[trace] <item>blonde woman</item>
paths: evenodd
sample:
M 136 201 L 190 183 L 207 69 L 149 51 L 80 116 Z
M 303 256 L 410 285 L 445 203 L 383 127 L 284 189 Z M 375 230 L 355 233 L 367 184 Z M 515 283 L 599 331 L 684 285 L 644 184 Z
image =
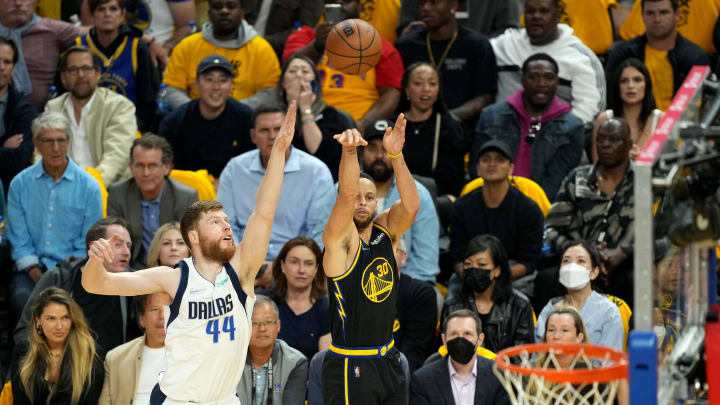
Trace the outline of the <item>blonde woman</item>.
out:
M 86 324 L 82 310 L 67 292 L 55 287 L 51 287 L 38 294 L 32 308 L 32 322 L 29 329 L 28 341 L 18 343 L 27 345 L 19 350 L 24 355 L 12 372 L 12 388 L 14 404 L 83 405 L 97 404 L 104 381 L 104 367 L 97 354 L 94 341 Z
M 180 224 L 177 222 L 170 222 L 163 225 L 157 230 L 149 248 L 147 261 L 148 267 L 166 266 L 173 267 L 181 260 L 190 256 L 191 252 L 189 248 L 183 240 L 180 230 Z

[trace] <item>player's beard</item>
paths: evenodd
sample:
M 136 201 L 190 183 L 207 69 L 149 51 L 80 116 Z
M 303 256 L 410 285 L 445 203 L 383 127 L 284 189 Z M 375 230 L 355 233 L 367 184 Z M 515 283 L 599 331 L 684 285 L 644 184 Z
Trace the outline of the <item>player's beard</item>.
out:
M 236 247 L 233 245 L 229 247 L 223 249 L 221 246 L 222 240 L 218 240 L 214 241 L 200 237 L 200 249 L 203 256 L 208 259 L 223 263 L 228 262 L 233 256 L 235 252 Z
M 361 231 L 368 228 L 373 221 L 375 216 L 375 212 L 372 212 L 366 219 L 362 220 L 361 220 L 354 216 L 353 221 L 358 231 Z

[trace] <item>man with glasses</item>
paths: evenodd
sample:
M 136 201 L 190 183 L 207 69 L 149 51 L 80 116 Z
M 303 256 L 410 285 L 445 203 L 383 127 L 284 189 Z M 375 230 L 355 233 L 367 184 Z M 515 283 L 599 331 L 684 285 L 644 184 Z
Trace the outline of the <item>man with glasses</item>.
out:
M 41 157 L 39 162 L 21 171 L 10 183 L 7 212 L 8 238 L 12 246 L 11 252 L 15 267 L 11 284 L 11 309 L 15 317 L 19 316 L 33 288 L 46 270 L 55 267 L 58 262 L 71 255 L 85 256 L 85 234 L 91 226 L 102 217 L 101 193 L 98 183 L 68 156 L 70 123 L 64 115 L 56 112 L 45 112 L 32 122 L 33 142 Z
M 555 200 L 556 195 L 565 176 L 579 164 L 584 146 L 584 132 L 582 120 L 573 114 L 569 104 L 559 100 L 556 94 L 559 80 L 557 63 L 549 54 L 537 53 L 527 58 L 522 67 L 522 88 L 504 100 L 489 106 L 482 114 L 477 126 L 468 168 L 471 178 L 480 174 L 475 172 L 478 160 L 480 147 L 492 139 L 500 139 L 508 145 L 511 152 L 509 156 L 514 164 L 512 175 L 531 179 L 540 185 L 551 202 Z
M 168 177 L 173 164 L 173 152 L 169 143 L 160 136 L 150 134 L 134 140 L 130 152 L 130 170 L 133 177 L 108 187 L 108 214 L 125 219 L 132 239 L 132 252 L 131 267 L 137 269 L 146 268 L 147 254 L 155 232 L 163 224 L 173 221 L 180 221 L 186 208 L 198 200 L 198 192 Z
M 69 118 L 72 141 L 69 155 L 81 168 L 94 167 L 99 171 L 105 184 L 108 185 L 124 177 L 128 170 L 129 154 L 130 146 L 136 137 L 137 127 L 134 103 L 109 89 L 96 86 L 101 76 L 99 63 L 88 48 L 81 46 L 73 46 L 66 51 L 60 60 L 59 67 L 62 82 L 68 92 L 48 102 L 45 110 L 63 113 Z

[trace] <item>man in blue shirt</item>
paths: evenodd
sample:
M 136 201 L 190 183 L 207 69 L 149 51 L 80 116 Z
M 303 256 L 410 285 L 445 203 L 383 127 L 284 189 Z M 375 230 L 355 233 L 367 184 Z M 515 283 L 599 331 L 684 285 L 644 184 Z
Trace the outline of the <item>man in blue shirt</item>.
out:
M 70 123 L 63 113 L 45 112 L 32 122 L 33 143 L 43 159 L 22 171 L 11 181 L 8 196 L 8 238 L 12 246 L 11 254 L 16 268 L 11 284 L 11 309 L 14 315 L 19 315 L 34 286 L 46 269 L 55 267 L 57 262 L 71 255 L 83 256 L 85 252 L 85 235 L 90 226 L 102 217 L 102 204 L 100 187 L 94 178 L 76 165 L 67 155 L 69 143 Z
M 331 173 L 327 166 L 320 160 L 307 153 L 292 147 L 287 150 L 282 189 L 273 223 L 269 246 L 266 257 L 268 261 L 273 260 L 286 242 L 297 236 L 306 235 L 311 237 L 322 246 L 322 232 L 334 202 L 333 182 Z M 230 160 L 221 174 L 217 200 L 223 204 L 225 211 L 229 217 L 235 239 L 240 241 L 249 218 L 255 207 L 257 190 L 263 178 L 272 147 L 284 119 L 285 111 L 281 106 L 266 105 L 258 107 L 254 112 L 252 122 L 254 126 L 250 133 L 252 141 L 258 148 L 242 154 Z

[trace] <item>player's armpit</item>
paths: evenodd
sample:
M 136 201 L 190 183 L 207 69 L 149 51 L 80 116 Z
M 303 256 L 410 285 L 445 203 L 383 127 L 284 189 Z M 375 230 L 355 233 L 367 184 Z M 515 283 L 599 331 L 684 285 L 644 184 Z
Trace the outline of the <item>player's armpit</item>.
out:
M 355 254 L 360 247 L 360 237 L 353 225 L 348 231 L 348 234 L 343 237 L 327 241 L 324 240 L 325 246 L 325 251 L 323 257 L 323 268 L 327 277 L 331 278 L 338 277 L 345 273 L 349 267 Z

